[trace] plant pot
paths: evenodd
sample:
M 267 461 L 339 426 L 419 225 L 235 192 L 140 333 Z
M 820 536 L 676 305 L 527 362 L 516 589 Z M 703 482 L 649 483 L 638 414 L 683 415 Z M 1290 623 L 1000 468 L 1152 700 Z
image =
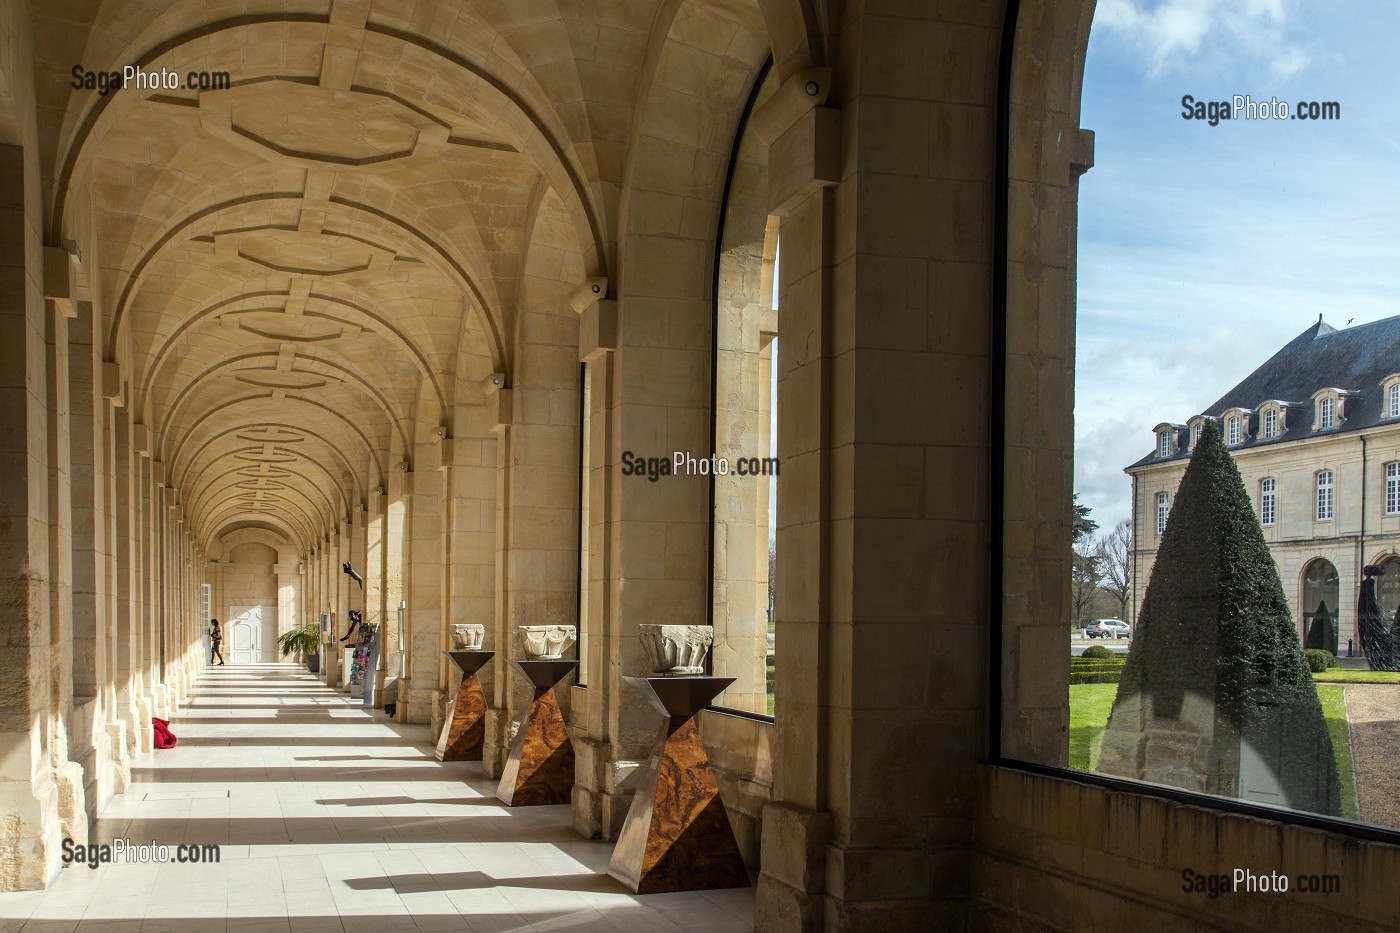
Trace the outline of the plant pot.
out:
M 320 654 L 310 654 L 305 657 L 305 661 L 308 671 L 312 673 L 318 673 L 319 671 Z

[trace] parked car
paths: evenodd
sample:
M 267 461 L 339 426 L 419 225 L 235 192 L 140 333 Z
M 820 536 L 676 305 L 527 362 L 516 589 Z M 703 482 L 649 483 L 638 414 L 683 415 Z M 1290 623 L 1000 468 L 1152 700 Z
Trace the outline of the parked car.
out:
M 1131 637 L 1131 627 L 1120 620 L 1114 619 L 1097 619 L 1088 623 L 1085 633 L 1088 638 L 1104 638 L 1127 639 Z

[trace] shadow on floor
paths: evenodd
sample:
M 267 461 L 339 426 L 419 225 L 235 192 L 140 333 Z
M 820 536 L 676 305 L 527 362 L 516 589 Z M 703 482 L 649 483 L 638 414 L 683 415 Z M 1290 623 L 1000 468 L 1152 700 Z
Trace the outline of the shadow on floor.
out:
M 422 799 L 405 796 L 381 797 L 322 799 L 317 801 L 320 805 L 353 807 L 372 806 L 448 805 L 453 806 L 506 806 L 499 799 L 492 797 L 467 797 Z
M 364 878 L 345 879 L 343 883 L 355 890 L 369 890 L 390 889 L 399 891 L 468 890 L 501 887 L 525 888 L 593 893 L 631 893 L 624 885 L 606 874 L 586 873 L 546 876 L 495 878 L 483 872 L 470 871 L 438 874 L 417 873 Z

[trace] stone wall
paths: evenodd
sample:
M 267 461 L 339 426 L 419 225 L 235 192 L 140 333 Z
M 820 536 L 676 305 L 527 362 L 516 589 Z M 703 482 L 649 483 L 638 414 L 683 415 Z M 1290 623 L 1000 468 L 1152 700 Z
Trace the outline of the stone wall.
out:
M 967 928 L 974 933 L 1049 933 L 1055 931 L 1118 933 L 1130 930 L 1210 932 L 1220 931 L 1341 930 L 1364 933 L 1392 930 L 1400 905 L 1393 879 L 1400 868 L 1400 848 L 1328 833 L 1040 775 L 984 765 L 979 771 L 981 818 L 967 886 L 970 899 Z M 1201 875 L 1231 874 L 1237 867 L 1260 875 L 1278 872 L 1290 877 L 1289 893 L 1225 893 L 1216 898 L 1184 890 L 1186 869 Z M 1298 875 L 1335 875 L 1341 890 L 1331 895 L 1296 891 Z

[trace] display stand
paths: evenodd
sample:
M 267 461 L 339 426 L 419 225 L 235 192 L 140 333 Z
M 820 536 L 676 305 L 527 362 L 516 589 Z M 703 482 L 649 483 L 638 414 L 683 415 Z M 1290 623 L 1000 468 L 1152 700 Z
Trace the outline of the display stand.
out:
M 512 742 L 496 796 L 508 806 L 527 806 L 571 803 L 574 780 L 574 752 L 553 687 L 578 666 L 578 661 L 556 660 L 510 661 L 534 686 L 534 697 L 528 715 Z
M 480 650 L 457 650 L 444 652 L 461 670 L 463 677 L 447 720 L 444 724 L 437 744 L 435 756 L 438 761 L 482 761 L 484 747 L 486 700 L 477 672 L 493 657 L 495 652 Z
M 693 717 L 730 684 L 735 678 L 683 676 L 679 677 L 621 678 L 665 717 L 627 815 L 607 871 L 635 893 L 644 894 L 750 886 L 750 880 Z
M 371 635 L 369 642 L 363 681 L 363 708 L 375 709 L 379 683 L 377 675 L 379 668 L 381 638 L 377 628 Z

